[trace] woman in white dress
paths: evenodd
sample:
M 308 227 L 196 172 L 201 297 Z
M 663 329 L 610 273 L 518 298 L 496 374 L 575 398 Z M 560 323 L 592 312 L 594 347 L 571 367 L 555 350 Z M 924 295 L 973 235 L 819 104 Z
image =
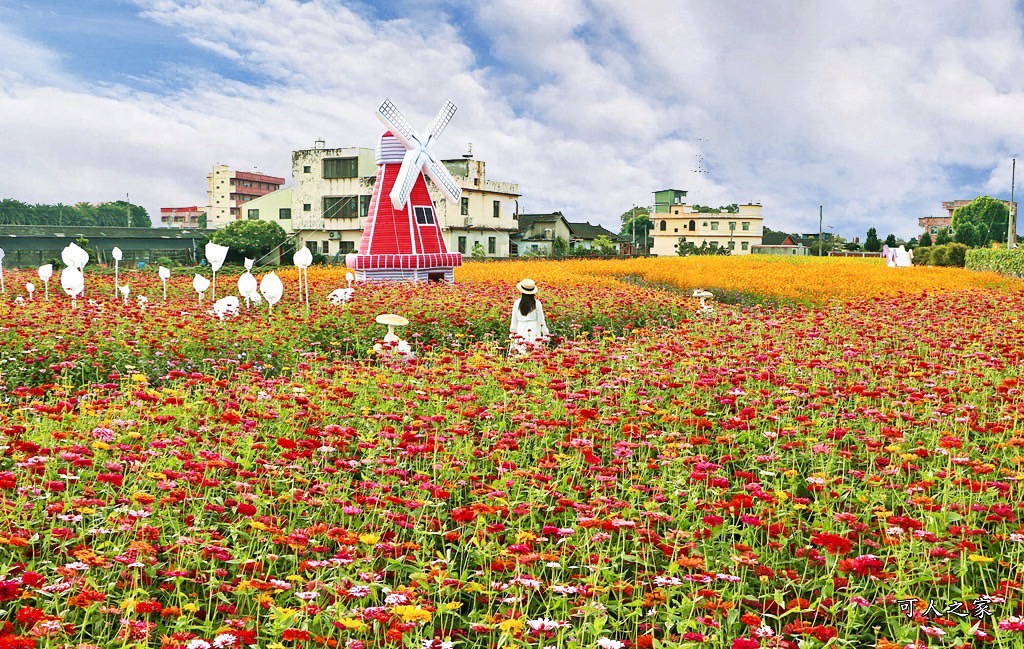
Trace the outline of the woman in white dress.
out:
M 514 302 L 510 327 L 510 334 L 513 340 L 510 349 L 522 354 L 538 347 L 541 340 L 549 335 L 541 302 L 536 299 L 537 287 L 533 280 L 527 278 L 518 283 L 517 288 L 522 296 Z

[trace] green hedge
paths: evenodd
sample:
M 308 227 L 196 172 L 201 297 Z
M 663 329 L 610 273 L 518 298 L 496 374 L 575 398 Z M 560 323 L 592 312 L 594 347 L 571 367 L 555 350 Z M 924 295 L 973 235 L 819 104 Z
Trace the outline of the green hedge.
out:
M 966 258 L 966 267 L 973 270 L 992 271 L 1005 275 L 1015 277 L 1024 277 L 1024 248 L 1015 248 L 1011 250 L 1003 249 L 980 248 L 968 250 Z
M 918 247 L 914 249 L 913 264 L 923 266 L 941 266 L 964 267 L 968 249 L 966 245 L 959 243 L 951 243 L 946 245 L 936 246 Z

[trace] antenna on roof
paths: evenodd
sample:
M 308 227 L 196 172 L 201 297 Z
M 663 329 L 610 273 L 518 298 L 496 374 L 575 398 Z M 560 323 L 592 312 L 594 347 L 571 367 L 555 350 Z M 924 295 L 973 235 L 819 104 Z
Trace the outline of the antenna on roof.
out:
M 468 143 L 468 152 L 465 154 L 463 154 L 463 157 L 467 159 L 472 159 L 473 155 L 472 150 L 472 142 Z

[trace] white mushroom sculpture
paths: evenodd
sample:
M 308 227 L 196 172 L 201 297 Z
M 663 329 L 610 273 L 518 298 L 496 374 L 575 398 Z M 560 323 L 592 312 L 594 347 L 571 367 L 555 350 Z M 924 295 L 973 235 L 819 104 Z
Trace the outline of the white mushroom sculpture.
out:
M 194 289 L 199 295 L 199 303 L 201 304 L 203 296 L 206 290 L 210 288 L 210 280 L 201 275 L 197 274 L 194 277 L 192 285 Z
M 212 242 L 208 242 L 205 247 L 205 252 L 206 258 L 210 264 L 213 272 L 213 280 L 212 299 L 216 299 L 216 275 L 218 270 L 222 267 L 227 255 L 229 248 Z
M 714 298 L 714 294 L 703 289 L 694 290 L 693 297 L 694 297 L 699 299 L 700 309 L 699 309 L 701 313 L 713 313 L 713 307 L 707 304 L 706 300 Z
M 39 267 L 37 272 L 39 277 L 44 283 L 45 298 L 48 302 L 48 283 L 53 274 L 53 268 L 52 264 L 47 264 Z
M 267 301 L 271 315 L 273 307 L 281 298 L 283 294 L 283 283 L 274 271 L 264 275 L 260 283 L 260 292 Z
M 167 282 L 171 275 L 171 272 L 169 268 L 162 266 L 158 267 L 158 275 L 162 281 L 163 287 L 163 293 L 164 301 L 168 300 L 167 299 Z
M 115 262 L 115 284 L 114 282 L 115 289 L 114 294 L 116 299 L 119 288 L 119 262 L 123 257 L 123 253 L 119 247 L 115 246 L 111 251 L 111 255 Z
M 393 349 L 407 358 L 412 358 L 412 353 L 411 348 L 408 342 L 400 338 L 395 332 L 394 327 L 399 326 L 406 326 L 410 322 L 405 318 L 395 314 L 383 314 L 376 317 L 376 323 L 388 326 L 388 331 L 383 340 L 384 344 L 379 343 L 375 344 L 373 348 L 377 353 L 381 353 L 387 350 Z

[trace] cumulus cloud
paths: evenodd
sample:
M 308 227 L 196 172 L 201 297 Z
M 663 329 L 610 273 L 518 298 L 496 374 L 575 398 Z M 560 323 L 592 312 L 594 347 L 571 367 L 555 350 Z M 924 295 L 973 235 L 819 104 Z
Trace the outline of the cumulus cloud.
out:
M 665 0 L 625 3 L 609 0 L 456 0 L 440 5 L 409 0 L 392 5 L 387 16 L 369 4 L 328 0 L 134 0 L 144 19 L 161 24 L 208 53 L 209 68 L 167 66 L 158 73 L 178 75 L 173 84 L 88 85 L 62 71 L 60 53 L 0 26 L 0 132 L 9 173 L 0 193 L 32 201 L 109 200 L 130 192 L 150 208 L 205 202 L 205 174 L 217 162 L 286 176 L 292 152 L 323 136 L 330 146 L 373 146 L 380 129 L 373 108 L 389 96 L 418 128 L 426 125 L 446 97 L 460 110 L 437 146 L 441 156 L 458 156 L 470 141 L 493 179 L 520 182 L 525 211 L 563 210 L 569 217 L 617 228 L 618 215 L 666 186 L 689 190 L 691 201 L 712 205 L 761 200 L 769 226 L 799 231 L 816 228 L 817 205 L 825 204 L 826 222 L 852 237 L 872 226 L 906 236 L 916 233 L 916 217 L 941 210 L 941 201 L 983 193 L 1008 193 L 1008 158 L 1024 148 L 1021 13 L 1009 0 L 976 5 L 968 14 L 953 0 L 900 3 L 750 3 Z M 240 81 L 217 73 L 219 59 L 244 67 L 252 77 Z

